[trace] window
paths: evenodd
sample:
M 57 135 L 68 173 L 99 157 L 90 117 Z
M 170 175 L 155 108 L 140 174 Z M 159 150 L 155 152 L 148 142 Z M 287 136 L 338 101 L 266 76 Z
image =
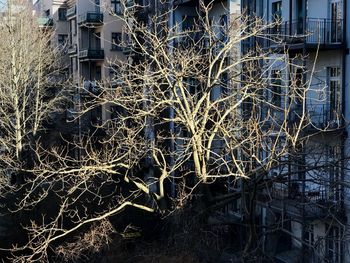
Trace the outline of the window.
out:
M 100 11 L 100 7 L 101 5 L 100 0 L 95 0 L 95 11 L 96 13 L 100 13 L 101 9 Z
M 99 32 L 97 33 L 95 33 L 93 38 L 91 44 L 90 48 L 92 48 L 96 50 L 101 50 L 101 33 Z
M 111 80 L 116 79 L 118 79 L 120 77 L 120 73 L 117 66 L 113 65 L 110 65 L 109 70 L 109 76 Z
M 113 13 L 118 15 L 122 14 L 121 5 L 120 0 L 111 0 L 111 6 Z
M 282 1 L 278 1 L 273 3 L 272 4 L 272 15 L 274 20 L 281 19 L 282 15 Z
M 310 224 L 305 226 L 304 241 L 310 245 L 311 246 L 313 246 L 314 242 L 314 225 Z
M 331 20 L 331 42 L 333 43 L 337 43 L 341 42 L 342 38 L 342 20 L 343 16 L 342 7 L 343 3 L 339 0 L 331 0 L 330 14 Z
M 298 119 L 298 115 L 300 115 L 301 112 L 303 107 L 303 100 L 302 100 L 304 88 L 305 78 L 305 74 L 303 73 L 303 69 L 299 67 L 293 69 L 291 74 L 290 75 L 290 84 L 289 84 L 292 88 L 293 92 L 295 92 L 294 100 L 295 106 L 295 112 L 299 114 L 295 115 Z
M 184 16 L 183 18 L 182 27 L 182 31 L 191 30 L 193 30 L 196 26 L 198 22 L 198 16 Z
M 75 19 L 71 19 L 73 20 L 70 20 L 70 31 L 72 36 L 76 36 L 77 32 L 76 24 L 76 20 Z
M 327 235 L 326 238 L 326 251 L 327 249 L 326 256 L 327 262 L 331 262 L 338 263 L 342 262 L 342 252 L 341 231 L 340 227 L 327 225 L 326 230 Z
M 305 17 L 307 13 L 305 9 L 305 0 L 298 0 L 296 3 L 296 20 L 297 24 L 296 27 L 296 33 L 299 34 L 303 34 L 306 29 L 305 27 L 304 29 L 304 17 Z M 295 29 L 291 29 L 294 31 Z M 292 33 L 293 34 L 295 32 L 292 32 Z M 307 26 L 306 24 L 305 26 Z
M 276 24 L 274 28 L 275 32 L 273 33 L 280 33 L 281 29 L 281 25 L 279 23 L 281 22 L 282 16 L 282 1 L 278 1 L 273 3 L 272 4 L 272 18 L 273 22 L 277 22 L 277 26 Z
M 328 82 L 329 92 L 329 114 L 330 120 L 338 120 L 341 114 L 341 69 L 338 67 L 329 67 L 328 70 L 328 74 L 329 78 Z
M 329 201 L 333 201 L 336 202 L 340 200 L 341 200 L 341 185 L 338 183 L 341 175 L 341 148 L 338 146 L 328 146 L 328 157 L 329 171 L 328 169 L 329 174 L 327 190 L 327 197 Z
M 281 87 L 282 83 L 281 78 L 281 74 L 280 70 L 272 70 L 271 73 L 271 94 L 270 98 L 271 100 L 271 104 L 272 104 L 277 107 L 281 107 L 281 92 L 282 88 Z
M 222 93 L 223 96 L 226 96 L 230 94 L 230 83 L 228 75 L 229 76 L 227 72 L 223 72 L 225 73 L 221 74 L 220 78 Z
M 113 32 L 112 35 L 111 39 L 112 47 L 111 45 L 111 50 L 115 50 L 116 51 L 121 50 L 121 41 L 122 35 L 121 33 L 117 33 Z
M 101 66 L 96 66 L 96 70 L 95 79 L 98 81 L 100 81 L 102 77 L 102 70 Z
M 58 34 L 58 45 L 61 46 L 65 46 L 67 42 L 68 38 L 68 35 L 66 34 Z
M 220 18 L 220 39 L 221 41 L 226 42 L 227 40 L 228 21 L 227 15 L 222 15 Z
M 122 107 L 120 106 L 111 106 L 110 109 L 111 119 L 118 119 L 119 116 L 122 116 L 124 111 Z
M 66 15 L 67 11 L 67 9 L 65 8 L 59 8 L 58 11 L 58 20 L 61 21 L 66 21 L 67 19 Z

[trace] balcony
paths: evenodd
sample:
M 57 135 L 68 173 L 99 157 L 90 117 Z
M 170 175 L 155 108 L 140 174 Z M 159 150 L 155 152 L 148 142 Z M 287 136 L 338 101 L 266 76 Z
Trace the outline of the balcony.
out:
M 93 27 L 102 26 L 103 24 L 104 17 L 102 13 L 98 12 L 87 12 L 87 13 L 80 15 L 78 19 L 78 24 L 81 26 L 89 27 Z
M 273 47 L 278 47 L 287 44 L 290 50 L 303 48 L 304 43 L 307 48 L 315 49 L 319 47 L 322 49 L 336 49 L 342 46 L 344 38 L 343 33 L 343 20 L 339 19 L 337 20 L 317 18 L 308 18 L 305 20 L 295 20 L 282 22 L 281 24 L 267 30 L 266 34 L 271 37 L 257 40 L 258 44 L 266 48 Z
M 130 35 L 125 32 L 124 32 L 122 36 L 122 41 L 123 45 L 122 46 L 122 50 L 123 54 L 128 56 L 133 55 L 134 55 L 135 51 L 135 49 L 133 47 L 132 41 Z
M 83 86 L 80 91 L 80 95 L 84 97 L 85 96 L 89 96 L 93 94 L 96 95 L 100 92 L 100 86 L 99 86 L 97 81 L 84 80 L 83 85 Z
M 76 14 L 76 5 L 74 5 L 74 6 L 70 8 L 67 10 L 67 15 L 66 13 L 67 18 L 71 18 L 75 16 Z
M 342 112 L 342 106 L 338 104 L 335 108 L 329 104 L 320 104 L 322 103 L 316 104 L 307 104 L 306 120 L 308 124 L 304 127 L 303 131 L 309 133 L 313 133 L 323 131 L 334 131 L 338 130 L 341 131 L 344 127 L 344 120 Z M 299 111 L 298 108 L 290 114 L 289 121 L 290 124 L 293 125 L 300 122 L 301 118 L 301 108 Z
M 268 198 L 264 197 L 264 203 L 273 210 L 283 211 L 291 217 L 298 218 L 305 217 L 305 219 L 313 220 L 319 218 L 323 218 L 337 214 L 342 214 L 341 201 L 336 199 L 336 194 L 324 188 L 307 189 L 307 187 L 303 193 L 301 190 L 301 183 L 293 183 L 288 187 L 280 187 L 275 184 L 267 191 Z
M 213 52 L 215 52 L 219 50 L 223 46 L 219 47 L 218 42 L 215 46 L 209 47 L 208 38 L 201 32 L 197 31 L 195 32 L 184 32 L 174 40 L 174 47 L 177 48 L 182 49 L 195 48 L 199 50 L 203 50 L 204 51 L 209 49 L 207 48 L 211 48 Z
M 39 27 L 52 27 L 53 25 L 53 19 L 49 17 L 39 17 L 37 20 L 37 21 L 39 25 Z
M 126 3 L 126 7 L 129 8 L 134 8 L 134 9 L 136 12 L 136 16 L 140 18 L 141 17 L 146 17 L 148 16 L 148 12 L 150 9 L 150 1 L 148 0 L 127 0 Z
M 68 47 L 68 53 L 69 55 L 73 55 L 77 53 L 77 45 L 75 44 L 71 45 Z
M 343 116 L 341 112 L 341 105 L 338 105 L 338 107 L 331 108 L 330 105 L 320 104 L 318 105 L 308 105 L 308 116 L 310 120 L 312 126 L 316 128 L 325 129 L 337 129 L 342 127 L 343 121 Z
M 98 60 L 104 60 L 104 50 L 102 49 L 84 49 L 79 52 L 79 58 L 81 61 Z

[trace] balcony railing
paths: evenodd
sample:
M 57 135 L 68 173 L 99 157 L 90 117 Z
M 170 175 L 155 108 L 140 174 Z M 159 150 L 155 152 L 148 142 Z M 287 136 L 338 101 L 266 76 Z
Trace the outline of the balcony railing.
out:
M 341 105 L 337 105 L 337 107 L 331 107 L 330 105 L 322 104 L 314 105 L 308 105 L 308 116 L 312 124 L 317 127 L 322 128 L 338 128 L 342 123 L 343 116 L 341 112 Z
M 77 52 L 77 45 L 75 44 L 71 45 L 68 47 L 68 54 L 76 54 Z
M 131 37 L 128 33 L 124 32 L 122 36 L 122 41 L 123 45 L 122 46 L 122 50 L 125 55 L 131 55 L 133 54 L 135 50 L 134 50 L 132 41 Z
M 86 95 L 91 94 L 91 93 L 96 95 L 100 90 L 100 87 L 96 81 L 84 80 L 83 84 L 83 88 L 81 90 L 81 95 Z
M 90 60 L 103 60 L 104 58 L 104 50 L 100 49 L 84 49 L 79 52 L 79 59 Z
M 270 37 L 257 40 L 259 44 L 266 47 L 278 44 L 278 42 L 281 42 L 289 44 L 299 44 L 303 43 L 310 44 L 330 45 L 341 44 L 343 43 L 343 20 L 341 19 L 333 20 L 335 19 L 310 18 L 305 19 L 307 20 L 298 20 L 286 21 L 267 30 L 266 34 Z M 270 38 L 274 38 L 276 40 L 271 40 Z
M 313 189 L 305 189 L 304 193 L 301 190 L 301 184 L 293 183 L 289 188 L 285 187 L 281 188 L 273 184 L 273 186 L 270 190 L 270 196 L 274 204 L 273 207 L 284 210 L 291 215 L 298 216 L 304 216 L 311 219 L 316 218 L 328 216 L 331 214 L 341 213 L 341 202 L 339 195 L 336 191 L 322 187 L 320 187 Z
M 303 196 L 305 199 L 305 201 L 312 202 L 317 202 L 326 201 L 330 197 L 325 189 L 321 189 L 307 190 L 303 193 L 299 190 L 300 185 L 295 183 L 289 188 L 287 187 L 279 187 L 275 185 L 274 184 L 271 190 L 271 197 L 275 199 L 279 199 L 286 200 L 284 199 L 300 200 Z
M 95 26 L 98 25 L 102 25 L 103 23 L 104 17 L 102 13 L 98 12 L 87 12 L 87 13 L 80 15 L 78 19 L 78 24 L 88 26 L 86 25 L 91 25 Z
M 326 103 L 322 104 L 306 104 L 306 111 L 305 116 L 309 122 L 308 128 L 315 129 L 336 129 L 341 128 L 343 124 L 343 120 L 342 107 L 341 105 L 331 106 L 330 103 Z M 289 120 L 290 124 L 297 123 L 301 120 L 301 109 L 296 108 L 294 112 L 291 112 Z
M 53 19 L 49 17 L 40 17 L 36 20 L 38 21 L 39 27 L 52 27 L 53 25 Z
M 150 2 L 150 0 L 126 0 L 126 7 L 145 7 L 149 6 Z
M 76 15 L 76 7 L 74 4 L 74 6 L 70 8 L 67 10 L 67 15 L 66 13 L 67 18 L 72 17 L 75 15 Z

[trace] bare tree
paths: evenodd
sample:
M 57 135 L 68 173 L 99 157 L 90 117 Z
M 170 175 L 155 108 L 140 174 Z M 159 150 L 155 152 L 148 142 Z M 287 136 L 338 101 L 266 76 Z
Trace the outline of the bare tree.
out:
M 1 18 L 0 35 L 2 39 L 0 46 L 2 53 L 0 57 L 0 119 L 2 172 L 8 171 L 13 168 L 15 173 L 19 172 L 24 161 L 23 153 L 30 148 L 35 146 L 35 138 L 43 128 L 43 121 L 48 119 L 50 115 L 58 111 L 58 105 L 61 100 L 59 87 L 58 70 L 59 60 L 58 51 L 53 49 L 50 45 L 51 34 L 50 30 L 39 27 L 37 18 L 32 16 L 32 11 L 28 5 L 28 1 L 14 0 L 7 1 L 6 6 Z
M 297 156 L 301 145 L 310 137 L 303 131 L 311 126 L 321 132 L 323 128 L 315 127 L 307 109 L 308 94 L 313 91 L 311 83 L 314 72 L 306 70 L 303 64 L 305 57 L 299 56 L 292 58 L 285 53 L 271 56 L 271 51 L 258 45 L 253 49 L 246 49 L 244 42 L 254 37 L 259 44 L 267 40 L 281 42 L 280 35 L 266 33 L 277 24 L 264 24 L 260 19 L 241 16 L 230 16 L 227 24 L 220 23 L 219 19 L 210 15 L 212 3 L 207 5 L 201 2 L 198 18 L 190 23 L 186 19 L 170 27 L 167 21 L 172 10 L 159 8 L 146 24 L 138 19 L 137 12 L 143 6 L 123 4 L 124 15 L 117 18 L 124 21 L 125 38 L 122 44 L 130 53 L 130 58 L 111 61 L 111 69 L 115 70 L 114 78 L 99 83 L 100 89 L 98 93 L 87 91 L 91 97 L 82 107 L 81 116 L 102 105 L 112 117 L 97 124 L 95 133 L 86 136 L 79 142 L 68 142 L 69 148 L 60 147 L 38 151 L 36 165 L 31 171 L 33 177 L 25 183 L 30 187 L 16 209 L 31 209 L 53 194 L 57 208 L 40 221 L 26 227 L 29 236 L 28 243 L 12 251 L 31 251 L 15 257 L 15 261 L 46 261 L 51 250 L 74 259 L 68 251 L 83 252 L 82 246 L 72 247 L 74 243 L 85 242 L 96 227 L 108 225 L 107 233 L 114 231 L 106 221 L 131 207 L 145 211 L 165 215 L 185 206 L 194 195 L 203 205 L 203 213 L 222 206 L 238 198 L 243 199 L 250 235 L 243 253 L 250 253 L 257 236 L 257 227 L 254 222 L 257 195 L 268 178 L 273 181 L 271 174 L 274 169 L 289 161 L 291 154 Z M 70 150 L 75 148 L 81 152 L 80 160 L 73 158 Z M 219 195 L 210 190 L 215 186 L 222 189 Z M 305 73 L 311 76 L 307 82 L 303 78 Z M 20 153 L 21 145 L 15 145 L 16 152 Z M 56 246 L 57 242 L 62 242 L 63 246 Z M 74 239 L 65 244 L 67 238 Z M 44 108 L 36 113 L 46 112 Z M 191 26 L 183 27 L 184 22 Z M 39 188 L 41 193 L 32 190 Z M 100 247 L 100 236 L 97 243 Z
M 45 136 L 47 125 L 60 111 L 60 107 L 63 102 L 63 93 L 61 84 L 63 81 L 60 66 L 61 54 L 50 43 L 52 33 L 45 23 L 40 28 L 38 18 L 33 16 L 31 8 L 26 0 L 10 0 L 1 3 L 0 28 L 0 36 L 2 40 L 0 46 L 2 52 L 0 56 L 0 164 L 0 196 L 5 208 L 17 210 L 14 197 L 23 193 L 23 187 L 27 177 L 32 175 L 31 171 L 35 165 L 36 159 L 35 155 L 39 153 L 39 145 L 43 143 L 41 136 Z M 1 226 L 8 225 L 16 221 L 16 215 L 12 216 L 1 210 Z M 3 246 L 6 239 L 2 237 L 1 246 Z

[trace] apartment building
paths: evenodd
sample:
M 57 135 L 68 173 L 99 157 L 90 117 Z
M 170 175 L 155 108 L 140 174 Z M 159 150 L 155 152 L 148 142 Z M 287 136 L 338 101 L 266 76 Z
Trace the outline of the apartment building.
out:
M 121 5 L 120 1 L 109 1 L 105 0 L 97 1 L 87 1 L 83 0 L 71 1 L 67 1 L 37 0 L 34 5 L 34 12 L 38 17 L 38 21 L 40 26 L 53 29 L 54 35 L 52 44 L 63 49 L 69 69 L 69 73 L 72 83 L 72 100 L 75 102 L 67 112 L 67 122 L 74 120 L 81 101 L 89 98 L 88 92 L 97 92 L 98 88 L 98 82 L 102 80 L 109 79 L 113 72 L 111 68 L 111 63 L 115 57 L 124 57 L 123 52 L 119 44 L 122 40 L 122 24 L 113 14 L 121 15 Z M 108 119 L 111 113 L 108 106 L 91 112 L 90 116 L 85 116 L 79 120 L 80 126 L 78 130 L 88 132 L 97 122 Z
M 283 233 L 266 235 L 264 248 L 266 252 L 282 262 L 325 262 L 349 262 L 349 242 L 347 237 L 348 227 L 345 220 L 349 215 L 349 194 L 343 183 L 348 180 L 347 163 L 344 159 L 349 153 L 347 134 L 346 119 L 350 118 L 347 99 L 349 95 L 349 76 L 347 67 L 349 62 L 349 46 L 347 41 L 350 32 L 347 20 L 347 15 L 350 11 L 346 1 L 338 0 L 264 0 L 260 1 L 250 0 L 242 0 L 242 9 L 249 14 L 255 14 L 268 23 L 277 22 L 267 33 L 277 35 L 284 40 L 280 43 L 265 39 L 261 41 L 247 43 L 251 47 L 256 45 L 272 51 L 277 56 L 285 56 L 292 60 L 299 56 L 307 58 L 301 61 L 299 66 L 309 70 L 302 76 L 304 83 L 308 82 L 310 88 L 307 95 L 306 106 L 312 127 L 307 128 L 302 132 L 310 137 L 303 149 L 302 159 L 296 160 L 289 166 L 289 172 L 299 166 L 296 162 L 303 163 L 304 167 L 315 167 L 321 163 L 328 168 L 309 172 L 301 171 L 279 183 L 274 183 L 271 190 L 273 200 L 260 202 L 261 211 L 259 220 L 265 226 L 281 221 Z M 297 122 L 296 115 L 288 117 L 290 122 Z M 277 66 L 271 69 L 270 75 L 279 70 Z M 320 156 L 316 164 L 315 155 L 317 151 Z M 321 205 L 326 209 L 320 210 Z M 299 111 L 296 105 L 295 112 Z
M 277 23 L 265 34 L 278 36 L 283 42 L 274 41 L 268 38 L 252 39 L 242 44 L 242 52 L 257 45 L 266 50 L 273 56 L 283 56 L 296 65 L 289 69 L 289 74 L 300 75 L 300 81 L 309 85 L 306 101 L 307 116 L 311 123 L 303 131 L 303 136 L 309 138 L 300 150 L 297 157 L 289 157 L 287 167 L 279 167 L 269 172 L 269 179 L 272 184 L 263 189 L 259 195 L 256 221 L 262 229 L 260 234 L 264 241 L 263 249 L 266 254 L 278 262 L 347 262 L 349 258 L 347 231 L 348 193 L 345 186 L 348 178 L 345 159 L 348 155 L 347 128 L 345 120 L 349 118 L 349 111 L 346 106 L 346 99 L 349 92 L 347 87 L 348 79 L 346 72 L 348 45 L 346 40 L 349 33 L 345 16 L 349 11 L 345 1 L 277 1 L 257 1 L 241 1 L 242 12 L 246 12 L 250 15 L 258 15 L 267 23 Z M 189 20 L 195 21 L 199 9 L 197 1 L 173 1 L 176 8 L 173 13 L 174 24 Z M 227 10 L 233 11 L 239 3 L 232 1 L 215 1 L 209 17 L 218 21 L 227 14 Z M 245 218 L 242 197 L 233 202 L 231 209 L 240 220 Z M 288 120 L 291 124 L 299 121 L 301 107 L 297 103 Z M 268 71 L 268 78 L 275 79 L 274 75 L 281 75 L 281 66 L 276 64 Z M 238 225 L 242 222 L 232 217 L 230 222 Z M 243 234 L 240 237 L 242 243 L 248 237 Z M 284 178 L 275 181 L 274 176 Z M 186 26 L 190 23 L 182 23 Z
M 226 1 L 214 1 L 210 14 L 212 21 L 223 21 L 229 19 L 228 15 L 245 11 L 249 14 L 256 14 L 268 22 L 279 22 L 267 33 L 279 35 L 283 39 L 283 43 L 277 43 L 268 39 L 245 43 L 248 48 L 255 45 L 271 50 L 278 56 L 287 56 L 291 59 L 301 56 L 308 58 L 300 61 L 300 67 L 311 69 L 301 77 L 304 82 L 309 81 L 311 89 L 307 96 L 308 115 L 312 124 L 303 132 L 311 136 L 300 158 L 291 160 L 287 170 L 271 171 L 271 176 L 275 173 L 294 174 L 283 181 L 275 182 L 261 193 L 262 197 L 267 190 L 272 199 L 262 198 L 258 200 L 258 221 L 262 229 L 279 224 L 279 231 L 263 234 L 264 252 L 279 262 L 348 262 L 350 258 L 350 246 L 347 240 L 348 229 L 346 220 L 350 212 L 350 195 L 344 186 L 350 176 L 347 172 L 348 163 L 344 159 L 350 152 L 350 143 L 347 137 L 348 129 L 345 122 L 350 116 L 350 110 L 347 106 L 350 90 L 348 86 L 350 75 L 346 74 L 350 59 L 347 40 L 350 36 L 349 26 L 346 18 L 350 10 L 345 0 L 228 0 Z M 58 45 L 67 46 L 71 75 L 78 95 L 75 99 L 77 103 L 89 97 L 86 91 L 98 93 L 98 82 L 111 76 L 110 62 L 115 57 L 128 59 L 128 51 L 118 46 L 123 36 L 123 24 L 107 10 L 117 14 L 121 14 L 121 5 L 119 1 L 96 0 L 92 1 L 81 0 L 55 1 L 39 0 L 34 7 L 42 13 L 44 25 L 56 28 L 55 38 Z M 193 0 L 171 1 L 171 7 L 176 7 L 169 15 L 169 24 L 183 23 L 184 30 L 192 24 L 198 15 L 199 3 Z M 106 106 L 91 112 L 91 116 L 80 123 L 79 131 L 84 130 L 100 120 L 107 120 L 112 111 Z M 151 3 L 146 11 L 139 13 L 141 19 L 147 20 L 147 13 L 153 13 L 156 6 Z M 306 165 L 324 167 L 308 173 L 299 168 Z M 240 209 L 242 200 L 238 198 L 232 206 L 238 214 L 244 212 Z M 297 122 L 297 114 L 291 114 L 289 122 Z M 271 69 L 270 75 L 279 73 L 279 67 Z M 299 111 L 296 104 L 295 112 Z M 169 129 L 176 129 L 170 125 Z M 141 6 L 148 4 L 143 2 Z
M 69 30 L 69 26 L 66 15 L 67 6 L 64 0 L 58 1 L 51 1 L 39 0 L 34 3 L 33 10 L 34 15 L 38 16 L 38 22 L 41 27 L 50 27 L 54 30 L 53 43 L 51 43 L 55 46 L 61 46 L 62 48 L 66 47 L 68 40 Z
M 70 70 L 74 85 L 80 88 L 80 93 L 83 98 L 86 91 L 93 92 L 97 91 L 98 87 L 98 82 L 102 80 L 110 79 L 114 73 L 111 64 L 116 57 L 120 58 L 124 57 L 123 51 L 121 47 L 123 24 L 115 15 L 120 15 L 122 11 L 120 1 L 112 1 L 102 0 L 90 1 L 79 0 L 75 1 L 67 1 L 67 18 L 69 25 L 69 41 L 68 54 L 70 58 Z M 105 108 L 98 109 L 94 112 L 95 116 L 90 116 L 93 121 L 109 119 L 112 113 L 108 106 L 103 107 Z

